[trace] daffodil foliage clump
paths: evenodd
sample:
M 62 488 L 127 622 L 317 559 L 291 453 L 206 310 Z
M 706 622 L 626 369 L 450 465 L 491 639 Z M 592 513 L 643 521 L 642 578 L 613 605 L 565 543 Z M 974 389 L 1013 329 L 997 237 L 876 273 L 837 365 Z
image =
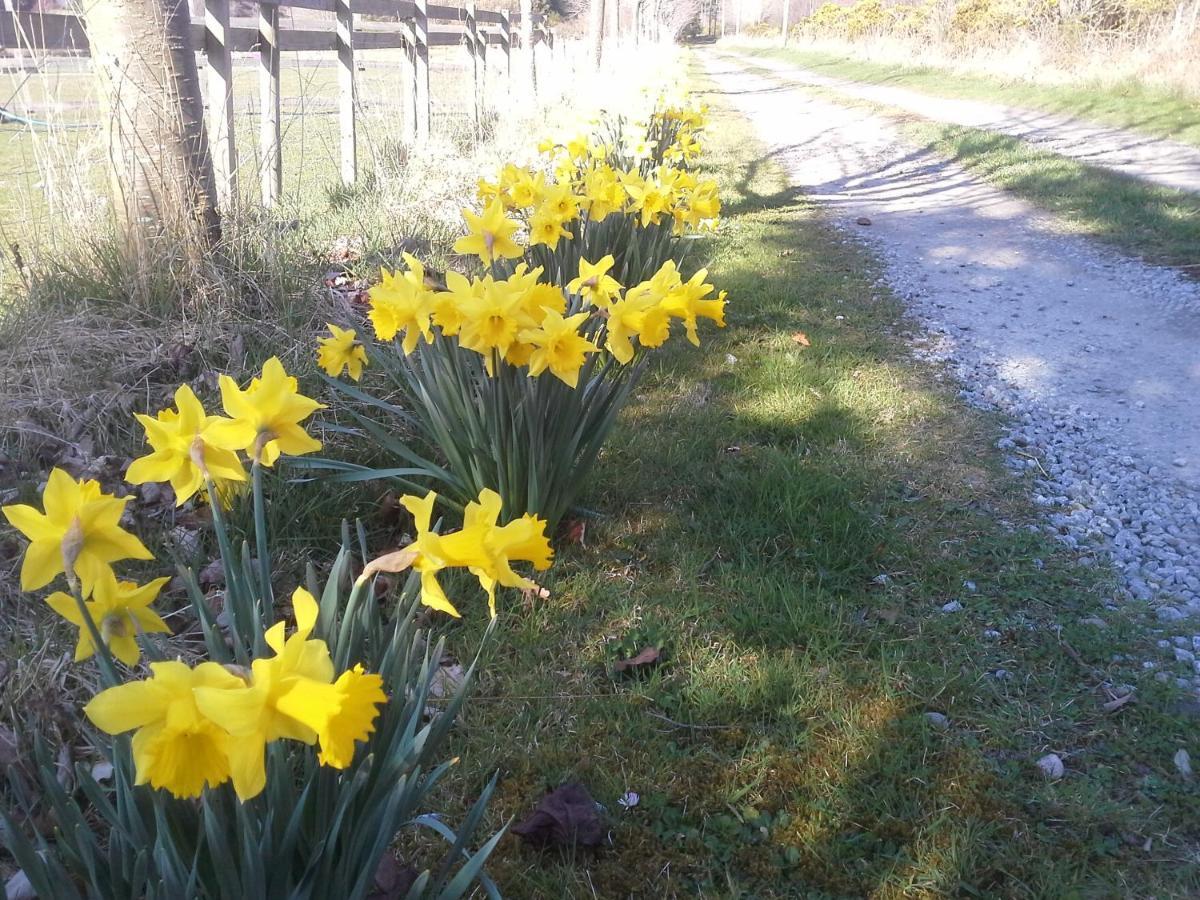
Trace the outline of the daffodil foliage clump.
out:
M 505 166 L 496 180 L 479 182 L 479 210 L 463 210 L 468 232 L 455 243 L 457 253 L 480 260 L 481 271 L 432 277 L 417 259 L 405 254 L 403 269 L 385 272 L 369 293 L 368 318 L 377 340 L 366 346 L 355 333 L 334 326 L 318 352 L 322 367 L 333 377 L 345 370 L 357 381 L 365 364 L 377 368 L 409 401 L 405 410 L 365 390 L 333 381 L 348 396 L 371 405 L 379 415 L 358 417 L 364 429 L 398 458 L 398 466 L 381 470 L 321 459 L 310 464 L 339 469 L 343 481 L 386 476 L 406 485 L 436 483 L 447 499 L 461 506 L 487 489 L 499 493 L 505 520 L 532 512 L 554 527 L 571 507 L 650 354 L 680 332 L 698 347 L 700 319 L 724 326 L 725 296 L 706 281 L 707 271 L 683 269 L 688 240 L 715 228 L 720 208 L 715 181 L 699 177 L 690 167 L 702 148 L 703 112 L 683 106 L 659 106 L 640 123 L 606 117 L 589 133 L 564 141 L 545 141 L 535 167 Z M 416 429 L 424 446 L 402 437 Z
M 420 826 L 449 848 L 418 879 L 409 895 L 454 898 L 481 886 L 489 897 L 498 895 L 481 868 L 500 835 L 470 849 L 492 787 L 485 788 L 457 835 L 423 805 L 451 763 L 438 760 L 475 666 L 451 696 L 430 697 L 442 649 L 413 625 L 419 603 L 454 610 L 436 578 L 447 567 L 469 568 L 494 604 L 496 586 L 535 587 L 511 568 L 518 559 L 549 566 L 545 522 L 529 515 L 499 527 L 499 498 L 486 492 L 466 507 L 463 530 L 439 535 L 430 526 L 436 494 L 404 497 L 417 522 L 416 540 L 357 569 L 348 531 L 322 588 L 312 567 L 278 617 L 265 519 L 264 481 L 279 459 L 320 450 L 304 423 L 321 405 L 304 395 L 276 358 L 245 389 L 225 375 L 220 384 L 225 415 L 210 415 L 186 385 L 175 394 L 175 408 L 139 418 L 152 451 L 131 464 L 125 476 L 132 483 L 169 482 L 180 505 L 194 498 L 209 505 L 225 578 L 221 610 L 213 609 L 190 571 L 183 571 L 197 627 L 177 644 L 153 606 L 168 577 L 140 584 L 115 568 L 129 559 L 151 568 L 153 553 L 120 523 L 128 500 L 55 469 L 37 506 L 7 505 L 2 513 L 29 540 L 19 577 L 26 592 L 61 586 L 46 597 L 48 605 L 79 630 L 75 661 L 95 660 L 103 687 L 83 709 L 112 768 L 111 785 L 83 765 L 74 773 L 78 791 L 64 789 L 51 754 L 42 747 L 36 790 L 14 773 L 9 778 L 20 808 L 3 812 L 5 843 L 42 898 L 362 898 L 371 891 L 381 859 L 402 829 Z M 226 519 L 230 504 L 251 502 L 255 532 L 237 551 Z M 48 805 L 54 833 L 27 832 L 38 803 Z M 411 571 L 403 588 L 390 598 L 376 576 Z

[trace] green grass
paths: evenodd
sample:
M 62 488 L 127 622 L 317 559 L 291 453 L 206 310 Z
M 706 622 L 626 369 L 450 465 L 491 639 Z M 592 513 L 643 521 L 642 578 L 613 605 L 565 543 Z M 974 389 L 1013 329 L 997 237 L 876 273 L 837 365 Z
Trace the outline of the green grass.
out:
M 805 85 L 790 85 L 795 89 L 823 96 L 839 104 L 869 109 L 896 120 L 909 141 L 962 164 L 967 171 L 1054 214 L 1059 225 L 1068 231 L 1101 240 L 1126 253 L 1156 264 L 1182 267 L 1189 273 L 1200 274 L 1200 195 L 1173 188 L 1154 185 L 1129 176 L 1085 164 L 1012 137 L 977 128 L 934 123 L 893 107 L 846 97 L 835 90 Z M 752 73 L 783 84 L 783 76 L 772 70 L 750 65 Z
M 489 865 L 507 897 L 1189 896 L 1197 892 L 1195 787 L 1173 771 L 1171 756 L 1195 735 L 1195 721 L 1168 711 L 1178 698 L 1139 666 L 1154 650 L 1135 611 L 1103 608 L 1113 588 L 1105 576 L 1020 526 L 1034 517 L 991 448 L 996 423 L 962 405 L 894 336 L 901 308 L 875 285 L 872 260 L 831 231 L 715 94 L 709 165 L 720 176 L 727 205 L 721 236 L 711 244 L 713 280 L 732 295 L 728 329 L 696 351 L 679 347 L 650 376 L 597 471 L 587 505 L 602 511 L 582 546 L 564 547 L 548 582 L 553 597 L 529 607 L 509 597 L 456 743 L 465 765 L 447 800 L 466 804 L 493 770 L 502 772 L 491 823 L 526 815 L 546 788 L 581 779 L 609 812 L 612 843 L 594 855 L 541 854 L 506 836 Z M 609 673 L 617 649 L 665 637 L 666 662 L 642 679 L 614 679 Z M 1136 685 L 1136 703 L 1105 713 L 1103 683 Z M 1067 777 L 1049 784 L 1033 765 L 1047 751 L 1066 759 Z M 483 627 L 478 612 L 449 640 L 468 655 Z M 616 800 L 629 789 L 642 795 L 639 806 L 624 812 Z M 925 712 L 945 713 L 949 729 L 931 727 Z M 951 598 L 962 598 L 964 612 L 940 612 Z M 1078 620 L 1101 615 L 1105 630 Z
M 996 76 L 963 73 L 932 66 L 906 66 L 860 59 L 848 54 L 796 48 L 758 48 L 740 48 L 747 55 L 783 59 L 828 76 L 866 83 L 908 88 L 938 96 L 984 100 L 1005 105 L 1069 114 L 1084 119 L 1131 129 L 1200 146 L 1200 100 L 1182 93 L 1131 81 L 1119 86 L 1092 83 L 1050 84 L 1020 79 L 1007 80 Z
M 1186 267 L 1200 275 L 1200 195 L 1159 186 L 1088 165 L 1033 146 L 1021 140 L 985 130 L 908 120 L 904 129 L 912 139 L 963 165 L 967 170 L 1051 213 L 1072 232 L 1091 236 L 1153 263 Z

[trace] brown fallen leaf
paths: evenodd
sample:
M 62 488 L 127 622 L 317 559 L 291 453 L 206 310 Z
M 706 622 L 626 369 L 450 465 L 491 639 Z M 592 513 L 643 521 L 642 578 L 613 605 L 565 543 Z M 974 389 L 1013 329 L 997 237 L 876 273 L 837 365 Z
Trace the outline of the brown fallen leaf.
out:
M 792 335 L 792 340 L 799 345 L 803 347 L 807 347 L 811 346 L 810 341 L 804 332 L 798 331 Z
M 369 900 L 399 900 L 405 896 L 420 875 L 414 867 L 402 863 L 389 851 L 380 860 L 375 873 L 373 890 L 367 895 Z
M 560 540 L 564 543 L 571 544 L 577 544 L 586 549 L 586 537 L 587 523 L 585 519 L 579 518 L 570 518 L 563 521 L 559 527 Z
M 574 782 L 565 784 L 547 794 L 539 801 L 532 814 L 510 830 L 529 843 L 541 847 L 569 848 L 574 846 L 598 847 L 603 840 L 604 826 L 597 809 L 597 805 L 583 785 Z
M 1118 710 L 1128 703 L 1132 701 L 1134 697 L 1134 693 L 1132 691 L 1122 696 L 1118 697 L 1103 704 L 1104 711 L 1109 712 L 1113 712 Z
M 615 671 L 620 672 L 652 667 L 661 660 L 661 649 L 649 646 L 644 648 L 635 656 L 628 659 L 618 660 L 614 665 Z

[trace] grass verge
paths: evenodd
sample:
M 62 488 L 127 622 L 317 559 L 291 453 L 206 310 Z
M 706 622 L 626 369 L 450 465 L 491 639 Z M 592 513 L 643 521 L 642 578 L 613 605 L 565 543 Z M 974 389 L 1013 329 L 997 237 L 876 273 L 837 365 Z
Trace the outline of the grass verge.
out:
M 786 48 L 738 47 L 746 55 L 782 59 L 828 76 L 866 83 L 909 88 L 937 96 L 982 100 L 1000 104 L 1074 115 L 1080 118 L 1117 126 L 1200 146 L 1200 104 L 1196 99 L 1175 91 L 1129 82 L 1118 87 L 1093 83 L 1049 84 L 964 73 L 933 66 L 906 66 L 860 59 L 853 56 L 812 49 Z
M 506 836 L 488 867 L 509 897 L 740 896 L 1183 896 L 1197 892 L 1195 787 L 1174 769 L 1171 758 L 1196 730 L 1169 684 L 1157 682 L 1139 661 L 1155 651 L 1134 608 L 1107 608 L 1108 578 L 1020 526 L 1034 516 L 991 448 L 995 423 L 961 405 L 933 371 L 912 361 L 896 330 L 901 308 L 875 286 L 872 262 L 828 228 L 715 94 L 708 165 L 720 176 L 727 205 L 721 238 L 712 245 L 712 277 L 733 296 L 729 328 L 698 353 L 669 354 L 647 381 L 598 470 L 589 505 L 602 511 L 581 544 L 561 549 L 548 601 L 502 613 L 502 627 L 486 653 L 483 678 L 457 738 L 466 768 L 451 790 L 460 803 L 498 767 L 503 776 L 491 813 L 493 824 L 527 814 L 546 788 L 578 778 L 609 811 L 609 839 L 596 854 L 539 853 Z M 663 647 L 665 661 L 637 679 L 610 675 L 617 654 L 646 644 Z M 1066 762 L 1066 777 L 1049 782 L 1034 763 L 1052 751 Z M 483 626 L 475 621 L 450 637 L 459 648 L 471 648 Z M 1135 699 L 1110 712 L 1104 705 L 1129 688 Z M 641 796 L 631 810 L 616 802 L 628 790 Z
M 1193 274 L 1200 274 L 1200 195 L 1152 184 L 1078 162 L 1036 147 L 1019 139 L 980 129 L 936 124 L 910 118 L 904 121 L 904 130 L 911 139 L 953 160 L 980 177 L 1054 214 L 1069 231 L 1095 238 L 1152 263 L 1182 267 Z

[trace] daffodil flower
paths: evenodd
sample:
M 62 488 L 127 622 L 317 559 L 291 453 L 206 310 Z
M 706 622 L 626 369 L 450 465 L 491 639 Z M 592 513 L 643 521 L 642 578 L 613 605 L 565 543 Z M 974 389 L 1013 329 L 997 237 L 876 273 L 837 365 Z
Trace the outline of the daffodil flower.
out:
M 567 288 L 570 292 L 578 294 L 595 307 L 606 307 L 621 289 L 621 285 L 607 273 L 611 270 L 615 262 L 614 258 L 610 253 L 593 264 L 581 257 L 579 264 L 578 276 L 567 284 Z
M 461 210 L 468 227 L 468 234 L 457 239 L 453 246 L 455 253 L 478 256 L 484 264 L 489 266 L 497 260 L 521 257 L 523 250 L 512 238 L 520 226 L 518 222 L 506 218 L 503 204 L 497 199 L 489 203 L 484 209 L 482 214 L 476 214 L 467 209 Z
M 152 678 L 111 687 L 96 695 L 84 708 L 84 712 L 96 727 L 109 734 L 118 734 L 133 730 L 132 751 L 136 772 L 136 783 L 164 789 L 179 798 L 198 797 L 205 787 L 215 787 L 230 779 L 229 753 L 233 745 L 229 733 L 199 712 L 193 692 L 201 688 L 229 689 L 241 686 L 241 680 L 216 663 L 206 662 L 193 669 L 178 661 L 150 663 Z
M 366 350 L 358 340 L 355 329 L 343 329 L 328 322 L 327 327 L 332 336 L 319 341 L 317 359 L 318 364 L 330 377 L 338 377 L 345 369 L 353 381 L 359 381 L 367 361 Z
M 272 357 L 263 366 L 261 377 L 254 378 L 246 389 L 242 390 L 230 376 L 222 375 L 219 381 L 224 408 L 231 420 L 216 423 L 210 432 L 213 443 L 228 450 L 244 450 L 266 467 L 273 466 L 281 454 L 300 455 L 320 450 L 321 442 L 309 436 L 300 423 L 325 405 L 298 393 L 298 380 L 287 374 L 278 358 Z
M 24 556 L 20 577 L 22 590 L 31 591 L 44 587 L 60 574 L 66 573 L 69 581 L 77 577 L 83 598 L 90 596 L 95 586 L 111 569 L 112 563 L 126 559 L 150 560 L 154 557 L 138 538 L 121 528 L 120 521 L 129 497 L 119 498 L 102 492 L 98 482 L 92 480 L 76 481 L 63 470 L 56 468 L 51 471 L 42 498 L 44 513 L 22 503 L 1 508 L 9 522 L 31 542 Z
M 584 312 L 566 318 L 553 311 L 547 311 L 540 327 L 523 331 L 519 336 L 520 341 L 534 346 L 529 362 L 529 374 L 536 377 L 548 369 L 557 377 L 572 388 L 577 387 L 580 369 L 584 364 L 589 353 L 597 352 L 599 348 L 592 342 L 578 333 L 578 329 L 591 314 Z
M 104 642 L 114 656 L 126 665 L 132 667 L 140 660 L 140 650 L 137 638 L 139 631 L 147 633 L 170 633 L 170 628 L 157 614 L 148 608 L 168 581 L 169 577 L 160 577 L 140 587 L 134 582 L 118 581 L 112 570 L 107 570 L 96 583 L 91 598 L 85 605 Z M 75 598 L 63 592 L 55 592 L 46 599 L 47 605 L 79 630 L 74 657 L 74 662 L 80 662 L 93 656 L 96 650 L 90 630 L 86 625 Z
M 243 801 L 258 795 L 266 785 L 265 750 L 268 744 L 284 738 L 311 745 L 321 741 L 323 764 L 343 768 L 352 760 L 354 740 L 365 740 L 372 731 L 377 705 L 386 701 L 379 675 L 365 675 L 360 668 L 334 681 L 334 668 L 326 642 L 310 638 L 318 613 L 318 603 L 310 593 L 300 587 L 292 595 L 296 629 L 287 637 L 285 623 L 277 622 L 263 636 L 275 656 L 253 660 L 248 678 L 229 685 L 197 688 L 194 695 L 199 710 L 233 737 L 228 753 L 234 790 Z
M 134 485 L 152 482 L 169 482 L 174 492 L 177 505 L 181 505 L 202 489 L 208 477 L 218 486 L 231 482 L 245 482 L 247 477 L 236 452 L 215 445 L 212 438 L 214 426 L 226 421 L 223 417 L 207 415 L 200 402 L 188 385 L 182 385 L 174 392 L 176 410 L 167 409 L 160 411 L 155 419 L 141 413 L 135 417 L 143 427 L 153 452 L 133 461 L 126 471 L 126 480 Z

